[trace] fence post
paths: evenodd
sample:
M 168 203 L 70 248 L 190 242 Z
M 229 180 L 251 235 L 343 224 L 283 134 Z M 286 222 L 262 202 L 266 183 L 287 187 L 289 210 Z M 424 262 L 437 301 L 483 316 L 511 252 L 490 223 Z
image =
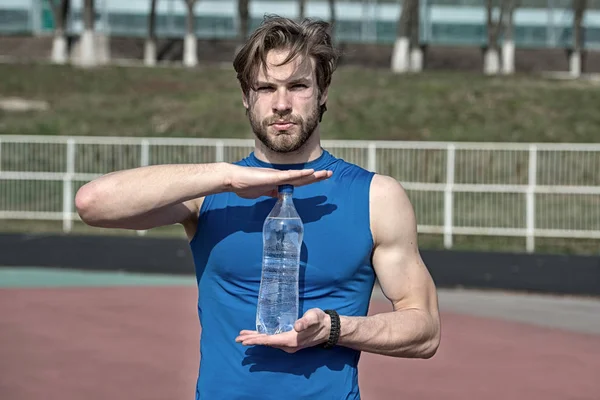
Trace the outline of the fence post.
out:
M 141 167 L 148 166 L 149 164 L 149 142 L 146 138 L 141 141 L 140 150 L 140 165 Z M 142 236 L 146 235 L 147 231 L 145 230 L 137 230 L 137 235 Z
M 220 140 L 219 139 L 216 143 L 215 148 L 215 161 L 218 162 L 223 162 L 224 160 L 224 141 Z
M 455 144 L 448 144 L 447 151 L 446 180 L 446 185 L 444 195 L 444 247 L 449 250 L 453 245 L 453 190 L 455 174 Z
M 140 164 L 143 168 L 143 166 L 148 166 L 149 164 L 149 142 L 146 138 L 141 141 L 140 154 Z
M 75 167 L 75 162 L 76 142 L 72 137 L 67 140 L 66 168 L 66 172 L 63 178 L 63 232 L 68 233 L 72 230 L 72 216 L 74 199 L 73 190 L 73 178 Z
M 367 169 L 372 172 L 376 172 L 377 166 L 377 156 L 376 151 L 377 147 L 375 142 L 370 142 L 368 145 L 368 152 Z
M 535 199 L 537 171 L 537 146 L 533 144 L 529 146 L 528 184 L 526 195 L 526 248 L 527 252 L 532 253 L 535 249 Z

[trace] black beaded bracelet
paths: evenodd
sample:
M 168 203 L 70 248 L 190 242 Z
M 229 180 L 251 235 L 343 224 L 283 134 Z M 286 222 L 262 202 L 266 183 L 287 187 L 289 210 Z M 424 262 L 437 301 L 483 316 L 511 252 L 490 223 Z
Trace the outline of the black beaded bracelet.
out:
M 339 339 L 340 333 L 340 318 L 338 313 L 334 310 L 323 310 L 330 316 L 331 320 L 331 327 L 329 336 L 328 341 L 323 344 L 323 348 L 328 349 L 334 347 L 337 343 Z

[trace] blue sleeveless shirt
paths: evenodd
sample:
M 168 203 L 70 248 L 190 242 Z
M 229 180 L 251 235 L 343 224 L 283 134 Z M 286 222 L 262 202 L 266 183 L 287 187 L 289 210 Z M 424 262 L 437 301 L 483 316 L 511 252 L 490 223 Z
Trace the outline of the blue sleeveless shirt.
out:
M 243 199 L 232 192 L 206 196 L 200 211 L 197 231 L 190 243 L 195 265 L 198 288 L 198 311 L 201 327 L 200 352 L 200 368 L 197 383 L 196 399 L 241 399 L 360 399 L 357 368 L 360 352 L 341 346 L 330 349 L 312 347 L 290 354 L 278 349 L 261 346 L 244 346 L 234 341 L 242 329 L 255 330 L 255 318 L 262 266 L 262 230 L 264 221 L 276 202 L 274 198 Z M 366 316 L 375 278 L 371 262 L 373 243 L 370 227 L 369 206 L 369 191 L 373 173 L 337 158 L 324 150 L 320 158 L 304 164 L 282 165 L 268 164 L 256 158 L 253 153 L 235 164 L 242 166 L 284 169 L 298 169 L 333 170 L 333 175 L 328 180 L 295 188 L 292 199 L 304 225 L 304 238 L 301 253 L 300 280 L 300 317 L 310 308 L 333 309 L 346 316 Z

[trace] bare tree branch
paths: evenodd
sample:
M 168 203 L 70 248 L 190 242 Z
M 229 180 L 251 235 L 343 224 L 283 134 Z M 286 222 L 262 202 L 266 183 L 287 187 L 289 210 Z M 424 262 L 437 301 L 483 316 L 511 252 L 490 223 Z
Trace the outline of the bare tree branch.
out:
M 95 13 L 94 0 L 84 0 L 84 11 L 83 15 L 84 23 L 84 29 L 87 30 L 92 30 L 94 29 L 95 21 Z
M 505 20 L 503 23 L 504 24 L 505 40 L 513 41 L 514 27 L 514 12 L 516 8 L 520 5 L 520 0 L 505 0 L 504 6 L 506 7 Z
M 187 67 L 193 67 L 198 64 L 197 47 L 196 25 L 194 7 L 195 9 L 196 0 L 184 0 L 187 8 L 186 25 L 186 33 L 184 39 L 183 64 Z
M 249 23 L 249 0 L 238 0 L 238 14 L 240 23 L 239 28 L 238 36 L 240 41 L 244 41 L 248 35 Z
M 580 51 L 584 48 L 583 41 L 583 19 L 587 6 L 587 0 L 573 0 L 573 10 L 574 14 L 573 29 L 573 45 L 575 51 Z
M 409 37 L 411 32 L 412 22 L 412 18 L 414 14 L 412 10 L 416 3 L 418 8 L 418 0 L 403 0 L 402 8 L 397 27 L 397 37 Z
M 305 12 L 306 0 L 298 0 L 299 2 L 299 19 L 304 19 L 305 17 Z
M 501 0 L 499 5 L 500 7 L 500 14 L 498 19 L 496 20 L 493 19 L 493 11 L 496 6 L 492 0 L 487 0 L 487 13 L 488 45 L 493 48 L 497 48 L 498 44 L 498 38 L 502 32 L 504 16 L 506 10 L 505 5 L 507 0 Z
M 332 25 L 336 23 L 336 19 L 337 19 L 336 15 L 335 6 L 335 0 L 328 0 L 328 2 L 330 10 L 330 22 Z
M 53 16 L 55 23 L 55 29 L 60 32 L 65 32 L 67 20 L 70 9 L 70 0 L 49 0 Z
M 410 45 L 412 48 L 416 48 L 420 46 L 420 34 L 419 30 L 420 26 L 420 15 L 419 0 L 412 0 L 411 8 L 410 10 L 411 14 L 410 19 Z
M 337 17 L 335 9 L 335 0 L 328 0 L 330 11 L 330 15 L 331 33 L 332 39 L 334 38 L 335 28 Z
M 196 1 L 197 0 L 184 0 L 186 4 L 187 8 L 186 26 L 186 30 L 188 34 L 195 34 L 195 21 L 194 8 Z
M 156 10 L 157 0 L 151 0 L 150 12 L 148 18 L 148 38 L 153 41 L 156 39 L 155 29 L 156 21 Z

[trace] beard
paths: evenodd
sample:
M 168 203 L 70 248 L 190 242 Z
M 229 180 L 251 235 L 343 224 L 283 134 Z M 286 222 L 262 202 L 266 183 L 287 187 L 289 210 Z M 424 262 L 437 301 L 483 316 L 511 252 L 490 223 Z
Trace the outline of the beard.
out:
M 248 116 L 253 131 L 257 138 L 270 150 L 277 153 L 285 153 L 294 152 L 300 149 L 308 140 L 311 137 L 318 125 L 320 108 L 318 104 L 316 104 L 306 117 L 306 119 L 294 114 L 280 115 L 275 114 L 262 120 L 253 112 L 252 108 L 249 109 Z M 281 120 L 295 124 L 288 130 L 276 130 L 269 125 Z M 274 133 L 269 133 L 270 128 Z

